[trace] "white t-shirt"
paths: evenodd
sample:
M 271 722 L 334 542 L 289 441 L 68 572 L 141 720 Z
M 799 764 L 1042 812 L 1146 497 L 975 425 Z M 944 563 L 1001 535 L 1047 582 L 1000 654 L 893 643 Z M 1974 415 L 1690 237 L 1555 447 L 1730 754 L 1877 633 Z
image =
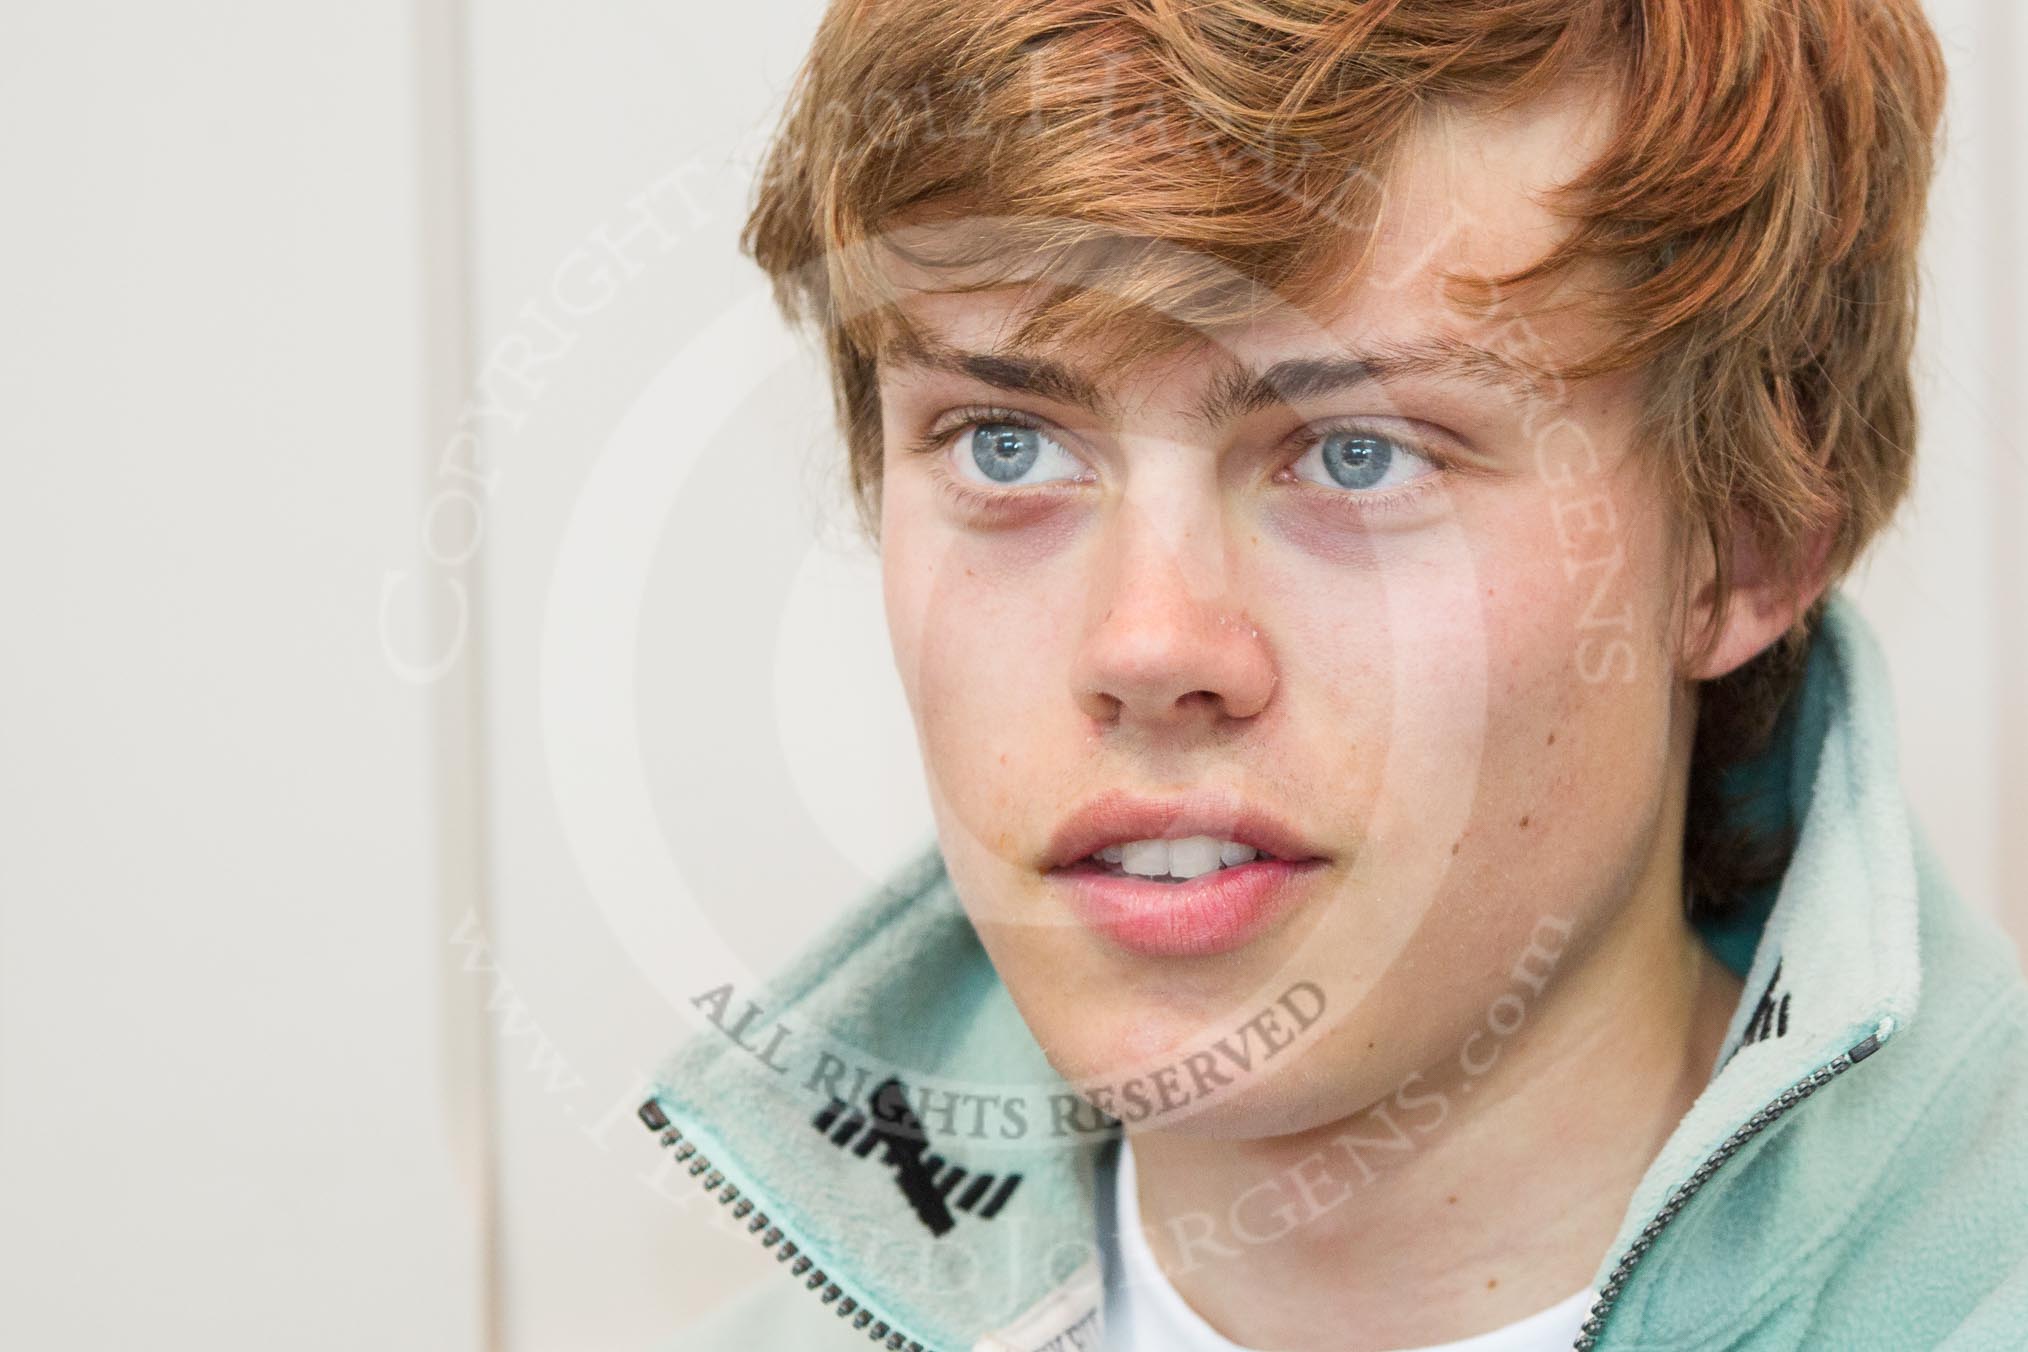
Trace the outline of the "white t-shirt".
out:
M 1111 1352 L 1251 1352 L 1221 1335 L 1187 1304 L 1157 1265 L 1141 1227 L 1131 1152 L 1124 1137 L 1120 1141 L 1114 1203 L 1119 1239 L 1118 1252 L 1106 1255 L 1104 1298 L 1106 1348 Z M 1467 1338 L 1400 1352 L 1564 1352 L 1571 1347 L 1598 1296 L 1587 1288 L 1554 1305 L 1499 1328 Z

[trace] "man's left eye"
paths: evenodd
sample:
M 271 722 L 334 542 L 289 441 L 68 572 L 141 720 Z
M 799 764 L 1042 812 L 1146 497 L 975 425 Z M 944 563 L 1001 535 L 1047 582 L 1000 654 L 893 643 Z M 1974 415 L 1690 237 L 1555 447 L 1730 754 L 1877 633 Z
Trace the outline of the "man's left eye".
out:
M 1010 423 L 981 422 L 974 425 L 961 440 L 959 461 L 986 482 L 996 484 L 1016 484 L 1038 464 L 1062 469 L 1066 473 L 1044 476 L 1044 480 L 1076 476 L 1080 465 L 1063 447 L 1039 429 Z
M 1298 471 L 1315 463 L 1322 477 L 1302 476 L 1330 487 L 1358 490 L 1384 489 L 1414 480 L 1435 469 L 1433 463 L 1396 438 L 1368 430 L 1342 430 L 1325 433 L 1295 465 Z

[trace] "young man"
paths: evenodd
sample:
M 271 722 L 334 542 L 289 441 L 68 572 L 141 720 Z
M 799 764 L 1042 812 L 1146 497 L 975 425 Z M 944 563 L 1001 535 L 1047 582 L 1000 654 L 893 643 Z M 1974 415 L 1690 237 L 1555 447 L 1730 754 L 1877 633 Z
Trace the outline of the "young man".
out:
M 764 179 L 746 240 L 790 309 L 826 334 L 855 483 L 882 555 L 891 638 L 928 771 L 938 839 L 764 991 L 701 994 L 713 1024 L 674 1058 L 640 1117 L 788 1274 L 676 1343 L 687 1348 L 1129 1349 L 1980 1348 L 2028 1345 L 2028 996 L 2001 932 L 1954 896 L 1902 800 L 1880 656 L 1836 583 L 1888 518 L 1910 478 L 1914 259 L 1940 98 L 1939 54 L 1913 0 L 860 0 L 827 15 Z

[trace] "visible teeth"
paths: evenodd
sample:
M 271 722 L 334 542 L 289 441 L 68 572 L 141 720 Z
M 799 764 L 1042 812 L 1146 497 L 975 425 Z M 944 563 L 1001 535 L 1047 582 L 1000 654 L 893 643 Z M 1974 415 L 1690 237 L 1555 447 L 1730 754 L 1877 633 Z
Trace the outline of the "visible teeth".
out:
M 1221 842 L 1209 837 L 1197 836 L 1170 842 L 1169 872 L 1174 876 L 1185 878 L 1195 877 L 1221 868 L 1219 856 Z
M 1163 840 L 1145 840 L 1124 843 L 1121 865 L 1127 873 L 1151 877 L 1166 875 L 1169 871 L 1170 842 Z
M 1260 856 L 1260 852 L 1248 845 L 1206 836 L 1195 836 L 1174 840 L 1157 839 L 1127 842 L 1102 848 L 1095 855 L 1100 861 L 1118 866 L 1125 873 L 1142 877 L 1187 880 L 1219 869 L 1248 862 Z

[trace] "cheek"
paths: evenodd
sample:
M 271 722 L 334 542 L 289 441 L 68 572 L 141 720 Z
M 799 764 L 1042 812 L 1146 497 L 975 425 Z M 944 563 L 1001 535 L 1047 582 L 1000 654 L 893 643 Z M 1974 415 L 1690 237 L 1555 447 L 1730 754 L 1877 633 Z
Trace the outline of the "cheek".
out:
M 1476 783 L 1495 708 L 1489 689 L 1503 641 L 1497 596 L 1488 594 L 1489 561 L 1478 535 L 1482 525 L 1461 511 L 1451 520 L 1391 536 L 1377 532 L 1360 543 L 1370 565 L 1353 574 L 1308 551 L 1284 555 L 1284 569 L 1267 586 L 1279 617 L 1285 679 L 1278 755 L 1294 759 L 1306 793 L 1328 785 L 1334 800 L 1345 803 L 1362 852 L 1399 863 L 1439 835 L 1446 846 L 1464 829 L 1477 794 Z
M 1052 741 L 1045 729 L 1059 729 L 1071 705 L 1064 676 L 1068 659 L 1060 650 L 1073 609 L 1046 574 L 1011 574 L 1004 561 L 933 524 L 900 527 L 883 545 L 883 580 L 892 649 L 915 724 L 928 787 L 950 851 L 1011 856 L 1011 829 L 1034 814 L 1038 786 L 1050 782 L 1050 768 L 1039 760 Z
M 1672 677 L 1665 640 L 1667 595 L 1657 506 L 1633 476 L 1608 472 L 1554 484 L 1518 485 L 1458 503 L 1456 515 L 1441 531 L 1417 532 L 1350 588 L 1333 570 L 1275 579 L 1272 593 L 1294 599 L 1282 612 L 1293 679 L 1285 689 L 1296 723 L 1333 730 L 1302 753 L 1328 783 L 1372 804 L 1361 825 L 1368 844 L 1391 868 L 1503 870 L 1535 859 L 1549 842 L 1622 849 L 1606 836 L 1628 831 L 1663 784 L 1669 748 Z
M 1674 727 L 1671 698 L 1675 677 L 1667 643 L 1669 592 L 1658 504 L 1634 475 L 1610 473 L 1546 487 L 1478 537 L 1488 542 L 1480 589 L 1485 639 L 1483 740 L 1471 834 L 1463 852 L 1495 870 L 1524 866 L 1547 886 L 1573 884 L 1616 857 L 1638 854 L 1655 820 L 1668 779 Z

